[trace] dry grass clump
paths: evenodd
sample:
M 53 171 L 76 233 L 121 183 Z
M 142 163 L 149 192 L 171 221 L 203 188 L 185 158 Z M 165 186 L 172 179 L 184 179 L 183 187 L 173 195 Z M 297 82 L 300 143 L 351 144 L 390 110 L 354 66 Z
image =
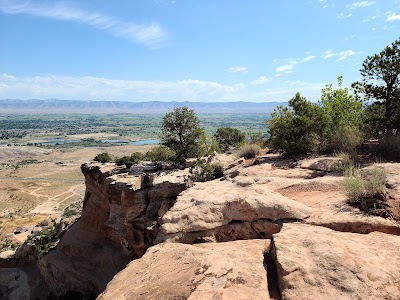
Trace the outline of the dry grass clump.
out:
M 371 169 L 361 173 L 359 165 L 354 165 L 354 164 L 347 167 L 344 173 L 345 178 L 343 182 L 343 186 L 346 194 L 348 197 L 348 204 L 352 205 L 369 214 L 384 217 L 389 217 L 390 215 L 389 207 L 386 201 L 388 192 L 386 185 L 386 173 L 385 169 L 376 166 Z
M 351 166 L 353 166 L 357 164 L 359 164 L 360 160 L 359 156 L 356 153 L 352 152 L 340 152 L 335 154 L 338 160 L 334 163 L 332 167 L 334 171 L 338 171 L 343 172 Z
M 256 144 L 248 144 L 241 147 L 237 155 L 239 157 L 243 157 L 246 159 L 248 159 L 256 157 L 256 156 L 261 154 L 261 150 L 262 151 L 260 146 Z
M 223 177 L 224 168 L 223 164 L 217 162 L 210 164 L 205 162 L 200 159 L 197 159 L 193 166 L 189 168 L 190 176 L 189 174 L 189 179 L 194 182 L 204 182 L 212 180 Z

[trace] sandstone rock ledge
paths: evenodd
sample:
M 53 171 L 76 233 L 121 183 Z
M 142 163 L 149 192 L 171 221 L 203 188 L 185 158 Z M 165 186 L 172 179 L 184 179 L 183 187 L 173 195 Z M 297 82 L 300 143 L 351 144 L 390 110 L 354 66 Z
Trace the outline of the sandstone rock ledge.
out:
M 361 299 L 400 299 L 400 237 L 377 232 L 366 234 L 344 233 L 317 226 L 313 226 L 302 224 L 284 224 L 280 233 L 273 235 L 272 254 L 276 261 L 282 298 L 287 300 L 312 299 L 336 299 L 340 300 Z
M 195 245 L 190 245 L 175 243 L 165 243 L 150 248 L 142 258 L 132 262 L 109 283 L 106 289 L 97 299 L 102 300 L 129 299 L 143 300 L 158 299 L 188 299 L 193 300 L 216 299 L 236 300 L 247 299 L 269 299 L 268 287 L 266 270 L 263 265 L 264 253 L 269 244 L 268 240 L 251 240 L 247 241 L 238 241 L 223 243 L 211 243 Z
M 187 243 L 194 243 L 197 239 L 211 241 L 225 241 L 241 239 L 270 238 L 273 233 L 279 232 L 282 222 L 287 221 L 302 220 L 310 215 L 312 208 L 271 191 L 264 184 L 258 184 L 250 177 L 237 176 L 232 182 L 227 180 L 202 183 L 196 183 L 195 186 L 181 193 L 172 207 L 162 218 L 160 232 L 156 239 L 158 243 L 166 240 Z

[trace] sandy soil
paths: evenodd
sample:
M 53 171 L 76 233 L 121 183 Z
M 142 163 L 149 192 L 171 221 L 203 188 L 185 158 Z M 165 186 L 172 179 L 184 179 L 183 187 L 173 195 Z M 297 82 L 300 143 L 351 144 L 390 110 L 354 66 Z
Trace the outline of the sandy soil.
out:
M 97 153 L 107 152 L 112 156 L 119 157 L 131 154 L 135 151 L 144 153 L 153 147 L 149 145 L 143 146 L 136 146 L 129 145 L 125 146 L 100 147 L 96 148 L 74 148 L 63 150 L 50 150 L 33 147 L 0 147 L 0 239 L 14 231 L 16 227 L 25 226 L 31 227 L 50 217 L 55 218 L 59 217 L 67 206 L 72 203 L 83 200 L 85 190 L 84 179 L 80 169 L 81 164 L 91 160 Z

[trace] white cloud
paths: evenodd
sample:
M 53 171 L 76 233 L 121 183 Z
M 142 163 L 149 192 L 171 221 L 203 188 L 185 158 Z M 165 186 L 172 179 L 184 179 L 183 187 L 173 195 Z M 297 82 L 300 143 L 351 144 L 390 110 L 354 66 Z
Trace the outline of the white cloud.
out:
M 171 82 L 167 81 L 149 81 L 119 80 L 95 77 L 42 76 L 24 77 L 17 77 L 7 74 L 6 79 L 0 74 L 0 99 L 64 99 L 87 100 L 108 100 L 131 101 L 177 101 L 218 102 L 241 101 L 267 102 L 272 101 L 288 101 L 298 92 L 312 101 L 318 101 L 321 90 L 325 84 L 314 83 L 296 82 L 288 86 L 265 89 L 256 92 L 251 90 L 249 86 L 242 84 L 227 85 L 216 82 L 189 79 Z M 11 76 L 16 80 L 7 80 Z
M 328 50 L 328 52 L 327 50 L 323 56 L 323 59 L 327 59 L 336 55 L 337 54 L 335 54 L 330 50 Z
M 165 30 L 158 24 L 153 22 L 147 23 L 138 23 L 121 21 L 113 17 L 96 12 L 85 11 L 79 8 L 68 5 L 64 2 L 57 2 L 49 4 L 45 4 L 29 1 L 5 1 L 0 1 L 0 12 L 8 14 L 26 14 L 38 17 L 43 17 L 61 21 L 72 21 L 77 22 L 91 26 L 97 29 L 105 31 L 117 37 L 124 38 L 132 42 L 142 44 L 152 49 L 160 47 L 167 37 Z
M 230 67 L 228 70 L 232 73 L 240 73 L 244 74 L 248 73 L 248 69 L 245 67 Z
M 250 82 L 253 85 L 261 85 L 272 81 L 272 79 L 265 76 L 262 76 Z
M 225 85 L 217 82 L 206 81 L 202 81 L 190 79 L 172 82 L 166 81 L 151 81 L 119 80 L 86 76 L 82 77 L 52 76 L 16 77 L 11 75 L 0 75 L 0 98 L 15 98 L 26 99 L 33 98 L 46 99 L 50 98 L 67 99 L 92 100 L 115 100 L 148 101 L 158 100 L 159 101 L 202 101 L 206 102 L 213 101 L 227 101 L 246 89 L 244 84 Z M 12 76 L 15 80 L 8 80 Z
M 322 57 L 324 58 L 322 59 L 327 59 L 335 56 L 340 57 L 336 60 L 339 61 L 343 60 L 347 58 L 349 58 L 348 57 L 356 54 L 353 50 L 349 50 L 343 51 L 336 53 L 335 53 L 330 50 L 329 50 L 327 51 L 326 51 Z
M 280 66 L 275 68 L 275 71 L 278 73 L 292 73 L 294 69 L 294 66 L 299 63 L 296 61 L 290 61 L 288 64 Z
M 386 20 L 388 22 L 392 21 L 396 21 L 400 20 L 400 14 L 392 14 L 388 16 Z
M 347 37 L 342 40 L 344 41 L 348 41 L 355 38 L 357 35 L 353 35 L 348 37 Z
M 339 53 L 338 54 L 339 58 L 338 61 L 344 60 L 348 57 L 353 55 L 356 53 L 352 50 L 346 50 L 348 51 L 343 51 Z
M 295 65 L 296 65 L 307 62 L 317 57 L 313 55 L 308 55 L 308 56 L 299 61 L 291 59 L 287 64 L 276 67 L 275 70 L 277 74 L 274 76 L 279 77 L 283 75 L 282 73 L 289 74 L 289 73 L 293 73 Z
M 351 13 L 347 14 L 343 13 L 340 13 L 338 16 L 338 18 L 348 18 L 352 16 L 352 14 Z
M 317 57 L 312 55 L 311 55 L 309 56 L 308 56 L 304 58 L 303 58 L 302 62 L 307 62 Z
M 375 1 L 359 1 L 361 2 L 356 2 L 346 5 L 347 8 L 351 9 L 355 9 L 361 7 L 367 7 L 371 5 L 375 4 Z
M 5 81 L 13 81 L 17 79 L 16 77 L 5 73 L 3 73 L 0 78 L 1 79 L 3 79 Z

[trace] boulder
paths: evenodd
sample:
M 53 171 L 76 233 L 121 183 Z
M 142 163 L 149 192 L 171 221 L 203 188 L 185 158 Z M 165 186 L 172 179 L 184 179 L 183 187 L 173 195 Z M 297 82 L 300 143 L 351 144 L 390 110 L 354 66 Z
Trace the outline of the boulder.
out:
M 159 238 L 158 241 L 168 239 L 168 235 L 178 234 L 176 233 L 185 234 L 191 232 L 205 231 L 210 230 L 236 222 L 253 222 L 259 220 L 266 220 L 274 222 L 282 220 L 300 220 L 308 217 L 311 213 L 311 209 L 305 205 L 291 200 L 277 193 L 271 191 L 263 185 L 254 184 L 251 178 L 247 181 L 240 177 L 237 182 L 223 181 L 215 181 L 203 183 L 196 183 L 195 186 L 181 193 L 178 197 L 175 204 L 170 210 L 166 212 L 161 221 L 162 225 L 160 230 L 165 236 Z
M 15 252 L 15 250 L 7 250 L 0 252 L 0 259 L 5 259 L 12 258 L 14 256 Z
M 108 284 L 106 290 L 97 298 L 98 300 L 131 299 L 143 300 L 148 299 L 188 299 L 193 300 L 216 299 L 269 299 L 267 276 L 263 263 L 266 250 L 269 244 L 266 240 L 251 240 L 247 241 L 237 241 L 225 243 L 210 243 L 193 245 L 166 243 L 149 248 L 145 255 L 140 259 L 133 261 Z
M 341 160 L 337 157 L 320 157 L 316 158 L 313 158 L 305 159 L 300 162 L 300 167 L 304 169 L 308 169 L 318 171 L 322 171 L 329 172 L 336 171 L 336 167 L 340 161 Z
M 292 223 L 283 225 L 281 232 L 274 235 L 272 243 L 272 256 L 276 262 L 279 284 L 283 300 L 297 299 L 396 299 L 400 299 L 400 287 L 399 283 L 400 273 L 400 237 L 377 232 L 368 234 L 342 233 L 323 227 Z

